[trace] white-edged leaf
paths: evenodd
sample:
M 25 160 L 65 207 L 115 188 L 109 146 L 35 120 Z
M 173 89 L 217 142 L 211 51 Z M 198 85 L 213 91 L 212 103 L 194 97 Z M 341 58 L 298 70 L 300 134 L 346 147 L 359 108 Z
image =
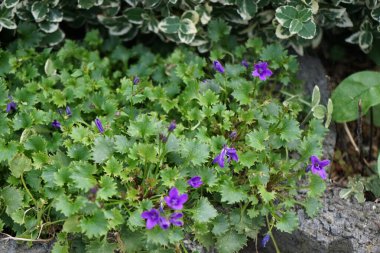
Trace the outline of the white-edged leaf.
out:
M 168 17 L 167 17 L 161 21 L 160 21 L 158 26 L 161 31 L 168 34 L 177 33 L 178 30 L 180 25 L 180 21 L 179 17 L 175 16 L 170 16 Z

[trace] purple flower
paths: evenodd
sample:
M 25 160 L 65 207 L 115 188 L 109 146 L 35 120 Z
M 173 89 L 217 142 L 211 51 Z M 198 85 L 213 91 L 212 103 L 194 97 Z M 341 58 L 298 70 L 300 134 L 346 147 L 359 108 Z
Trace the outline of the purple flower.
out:
M 96 194 L 98 190 L 98 188 L 99 187 L 95 186 L 91 188 L 90 189 L 89 191 L 91 192 L 89 193 Z
M 270 239 L 270 235 L 268 234 L 266 234 L 263 238 L 261 243 L 262 247 L 266 247 L 266 245 Z
M 176 122 L 174 119 L 170 124 L 168 128 L 169 133 L 170 132 L 174 131 L 174 130 L 176 127 Z
M 159 136 L 159 138 L 162 143 L 166 143 L 168 139 L 169 138 L 162 133 L 160 133 Z
M 153 208 L 149 211 L 144 211 L 141 215 L 142 218 L 145 219 L 146 219 L 146 228 L 150 230 L 151 229 L 156 226 L 159 222 L 160 218 L 160 214 L 158 210 Z
M 310 157 L 311 165 L 308 166 L 309 170 L 311 170 L 312 173 L 315 174 L 319 175 L 322 179 L 326 179 L 327 178 L 327 174 L 324 168 L 330 164 L 330 161 L 328 160 L 319 161 L 318 157 L 313 155 L 313 156 Z
M 162 229 L 166 230 L 170 227 L 170 223 L 168 219 L 166 217 L 162 216 L 160 216 L 158 222 L 159 225 Z
M 137 85 L 140 81 L 139 77 L 137 76 L 135 76 L 133 80 L 134 85 Z
M 14 102 L 12 97 L 10 96 L 8 96 L 8 99 L 11 101 L 7 104 L 6 108 L 6 112 L 8 113 L 12 113 L 10 112 L 16 111 L 17 107 L 17 104 Z
M 225 72 L 224 68 L 220 62 L 216 60 L 214 61 L 213 62 L 213 66 L 215 70 L 223 74 Z
M 167 205 L 171 208 L 175 210 L 179 210 L 183 209 L 183 205 L 188 199 L 188 195 L 186 194 L 179 195 L 178 189 L 174 187 L 169 191 L 169 196 L 167 196 L 164 198 Z
M 252 72 L 252 76 L 257 77 L 264 81 L 265 80 L 272 75 L 272 71 L 268 68 L 268 63 L 266 62 L 258 62 L 258 63 L 254 65 L 254 71 Z
M 186 182 L 192 187 L 195 188 L 199 188 L 203 183 L 200 176 L 195 176 L 193 177 Z
M 60 129 L 61 127 L 61 125 L 59 121 L 55 120 L 54 120 L 51 125 L 52 125 L 53 128 Z
M 104 133 L 104 130 L 101 122 L 97 117 L 95 120 L 95 123 L 100 133 Z
M 242 65 L 247 68 L 249 67 L 249 62 L 248 64 L 247 60 L 243 59 L 241 63 L 241 65 Z
M 171 224 L 173 224 L 175 226 L 183 226 L 183 224 L 184 224 L 182 220 L 178 220 L 180 219 L 184 216 L 183 215 L 182 213 L 175 213 L 177 212 L 173 213 L 170 217 L 170 219 L 169 219 Z
M 232 131 L 229 136 L 231 140 L 235 140 L 237 136 L 237 132 L 236 131 Z
M 214 158 L 216 159 L 213 160 L 213 164 L 218 163 L 218 165 L 222 168 L 224 168 L 225 156 L 229 157 L 228 158 L 228 162 L 232 161 L 230 160 L 238 161 L 238 157 L 235 149 L 233 148 L 228 148 L 225 144 L 220 154 Z
M 66 112 L 67 116 L 71 116 L 72 114 L 71 110 L 69 106 L 66 106 Z

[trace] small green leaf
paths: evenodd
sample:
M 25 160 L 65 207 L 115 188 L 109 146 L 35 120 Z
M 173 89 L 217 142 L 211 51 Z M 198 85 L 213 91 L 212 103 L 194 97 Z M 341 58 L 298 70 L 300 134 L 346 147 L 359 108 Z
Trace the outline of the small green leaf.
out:
M 52 60 L 51 59 L 47 59 L 45 63 L 44 69 L 45 73 L 47 76 L 51 76 L 56 74 L 56 69 Z
M 34 2 L 31 8 L 31 11 L 33 16 L 36 21 L 36 22 L 40 22 L 44 20 L 47 14 L 48 10 L 48 6 L 45 2 L 41 1 L 36 1 L 38 2 Z
M 197 33 L 197 29 L 195 25 L 192 20 L 185 18 L 180 21 L 179 31 L 184 34 L 186 35 L 195 34 Z
M 243 234 L 239 234 L 234 231 L 229 231 L 223 235 L 219 237 L 218 237 L 216 245 L 219 253 L 233 253 L 238 252 L 246 245 L 247 241 L 247 236 Z
M 304 202 L 304 206 L 306 210 L 307 215 L 312 218 L 316 216 L 316 215 L 320 210 L 322 208 L 322 204 L 318 199 L 314 198 L 309 198 Z
M 201 197 L 197 203 L 196 207 L 194 208 L 193 219 L 197 222 L 202 223 L 209 222 L 209 221 L 217 216 L 217 211 L 211 204 L 207 198 L 203 197 Z
M 84 217 L 86 218 L 81 219 L 80 224 L 82 231 L 87 237 L 91 238 L 98 237 L 106 235 L 108 231 L 107 226 L 108 223 L 102 211 L 101 210 L 97 210 L 92 216 Z
M 15 178 L 20 178 L 23 174 L 26 171 L 30 171 L 32 168 L 32 163 L 30 159 L 23 154 L 17 154 L 9 163 L 9 167 L 13 176 L 17 177 Z
M 223 202 L 227 202 L 229 204 L 233 204 L 247 199 L 248 197 L 246 193 L 241 189 L 239 189 L 231 182 L 225 182 L 221 187 L 220 194 L 221 192 L 222 197 L 221 201 Z
M 290 233 L 296 229 L 298 225 L 298 218 L 296 214 L 292 211 L 287 211 L 289 212 L 284 213 L 277 222 L 276 224 L 276 228 L 281 231 L 284 232 Z
M 325 128 L 328 128 L 330 125 L 332 117 L 333 109 L 333 104 L 331 99 L 328 100 L 327 108 L 326 119 L 325 124 Z
M 324 192 L 326 188 L 326 185 L 324 181 L 321 177 L 317 175 L 311 174 L 310 177 L 310 182 L 308 196 L 313 197 L 317 197 L 321 196 Z
M 246 137 L 247 145 L 253 148 L 258 151 L 262 151 L 265 150 L 266 144 L 266 142 L 269 138 L 269 134 L 267 130 L 261 128 L 258 130 L 254 130 L 254 131 L 247 134 Z
M 275 192 L 268 192 L 265 188 L 264 186 L 259 186 L 258 189 L 259 189 L 259 193 L 261 197 L 265 203 L 269 203 L 271 201 L 275 199 Z
M 96 138 L 94 142 L 94 146 L 92 150 L 92 157 L 96 164 L 97 163 L 102 163 L 104 162 L 113 154 L 114 150 L 114 143 L 112 139 L 104 136 L 100 136 Z
M 17 27 L 16 23 L 9 19 L 5 18 L 0 18 L 0 28 L 1 26 L 7 29 L 11 29 L 12 30 L 17 28 Z
M 314 86 L 314 88 L 312 94 L 312 98 L 311 107 L 313 108 L 318 105 L 319 105 L 321 96 L 320 93 L 319 87 L 318 86 Z
M 326 107 L 322 105 L 318 105 L 316 106 L 312 109 L 313 113 L 313 116 L 318 119 L 323 119 L 325 117 L 326 111 Z
M 97 196 L 99 199 L 106 200 L 117 194 L 117 189 L 116 184 L 113 179 L 112 177 L 106 176 L 102 176 L 100 179 L 100 188 L 97 193 Z
M 6 213 L 9 215 L 13 214 L 16 211 L 22 207 L 23 196 L 23 192 L 20 190 L 12 186 L 7 186 L 0 191 L 0 196 L 3 200 L 4 204 L 6 208 Z

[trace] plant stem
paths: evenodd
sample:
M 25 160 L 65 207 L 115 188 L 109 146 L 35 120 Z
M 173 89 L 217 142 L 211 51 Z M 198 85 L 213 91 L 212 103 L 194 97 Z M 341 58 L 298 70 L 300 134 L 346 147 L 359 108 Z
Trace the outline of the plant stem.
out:
M 272 232 L 273 223 L 270 227 L 269 224 L 270 224 L 269 221 L 268 215 L 266 215 L 266 219 L 268 226 L 269 230 L 268 228 L 269 231 L 267 232 L 271 235 L 270 236 L 272 239 L 276 252 L 276 253 L 280 253 L 280 251 L 277 244 Z
M 24 188 L 33 201 L 34 201 L 36 208 L 38 208 L 37 202 L 36 200 L 31 193 L 26 185 L 26 184 L 24 179 L 22 174 L 20 178 Z

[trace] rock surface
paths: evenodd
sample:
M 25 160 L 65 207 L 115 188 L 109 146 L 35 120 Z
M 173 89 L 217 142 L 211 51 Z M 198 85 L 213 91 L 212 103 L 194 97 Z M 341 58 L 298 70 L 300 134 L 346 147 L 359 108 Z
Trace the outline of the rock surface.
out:
M 298 214 L 300 222 L 300 228 L 292 234 L 282 233 L 277 231 L 273 234 L 282 253 L 303 253 L 307 252 L 314 253 L 380 253 L 380 203 L 368 202 L 361 204 L 357 202 L 354 198 L 347 200 L 339 198 L 340 187 L 330 186 L 325 195 L 323 202 L 324 207 L 319 216 L 312 219 L 308 218 L 303 210 L 299 210 Z M 270 241 L 265 249 L 258 249 L 262 253 L 268 253 L 275 252 L 273 244 Z M 242 253 L 256 252 L 253 241 Z

